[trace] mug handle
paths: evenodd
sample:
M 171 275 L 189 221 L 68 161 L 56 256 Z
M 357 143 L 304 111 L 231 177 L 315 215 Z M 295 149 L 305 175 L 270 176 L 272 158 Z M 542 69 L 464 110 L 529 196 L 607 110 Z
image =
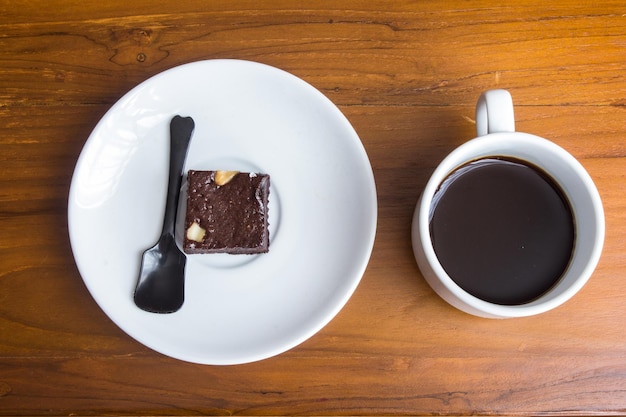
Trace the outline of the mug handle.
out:
M 476 107 L 476 127 L 478 136 L 486 135 L 490 133 L 503 132 L 515 132 L 515 124 L 512 97 L 508 91 L 503 89 L 487 90 L 479 97 Z

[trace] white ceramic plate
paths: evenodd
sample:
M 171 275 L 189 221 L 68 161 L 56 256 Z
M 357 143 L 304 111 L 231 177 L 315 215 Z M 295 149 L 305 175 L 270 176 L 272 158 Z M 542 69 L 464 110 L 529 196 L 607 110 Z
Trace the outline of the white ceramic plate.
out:
M 180 66 L 152 77 L 129 92 L 108 111 L 90 135 L 76 165 L 69 196 L 69 232 L 75 259 L 88 290 L 105 313 L 125 332 L 143 344 L 163 354 L 186 361 L 205 364 L 238 364 L 264 359 L 286 351 L 314 335 L 340 311 L 355 290 L 365 270 L 372 251 L 377 221 L 377 201 L 372 169 L 359 137 L 341 112 L 319 91 L 295 76 L 266 65 L 240 60 L 209 60 Z M 169 122 L 175 114 L 194 117 L 195 129 L 185 169 L 236 169 L 263 172 L 271 175 L 270 204 L 270 252 L 262 255 L 189 255 L 186 272 L 186 301 L 177 313 L 161 315 L 144 312 L 135 306 L 131 297 L 137 280 L 142 252 L 154 244 L 160 233 L 163 218 L 169 155 Z M 181 202 L 186 198 L 183 185 Z

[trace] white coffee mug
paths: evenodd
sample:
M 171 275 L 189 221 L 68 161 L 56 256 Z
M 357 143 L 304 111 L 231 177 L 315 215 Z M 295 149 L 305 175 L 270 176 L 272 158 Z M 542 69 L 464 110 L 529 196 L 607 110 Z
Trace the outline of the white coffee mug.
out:
M 463 144 L 448 155 L 435 170 L 424 189 L 417 204 L 412 221 L 412 244 L 417 263 L 426 281 L 441 297 L 454 307 L 473 315 L 490 318 L 506 318 L 530 316 L 542 313 L 561 305 L 577 293 L 588 280 L 597 266 L 603 246 L 605 231 L 605 223 L 602 203 L 596 187 L 588 173 L 572 155 L 554 143 L 536 136 L 515 131 L 514 113 L 511 95 L 505 90 L 489 90 L 480 96 L 476 109 L 476 123 L 478 137 Z M 435 193 L 442 182 L 457 168 L 471 161 L 495 156 L 525 161 L 547 173 L 562 190 L 571 207 L 574 223 L 575 237 L 573 251 L 568 266 L 559 280 L 550 290 L 532 301 L 519 305 L 505 305 L 492 303 L 473 296 L 459 286 L 446 272 L 437 258 L 431 238 L 429 220 L 429 214 Z

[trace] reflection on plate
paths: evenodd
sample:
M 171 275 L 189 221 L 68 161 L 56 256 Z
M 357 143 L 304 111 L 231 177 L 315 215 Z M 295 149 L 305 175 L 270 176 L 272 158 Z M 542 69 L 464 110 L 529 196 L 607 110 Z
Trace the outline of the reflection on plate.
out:
M 68 215 L 71 244 L 77 264 L 87 288 L 104 312 L 125 332 L 143 344 L 163 354 L 186 361 L 207 364 L 238 364 L 264 359 L 291 349 L 316 333 L 338 313 L 355 290 L 367 266 L 373 246 L 377 219 L 377 205 L 373 173 L 364 149 L 352 126 L 336 107 L 316 89 L 293 75 L 266 65 L 240 60 L 209 60 L 180 66 L 152 77 L 129 92 L 110 109 L 90 135 L 76 165 L 70 191 Z M 161 230 L 167 181 L 170 119 L 176 114 L 193 117 L 196 125 L 185 169 L 218 169 L 265 172 L 271 175 L 270 204 L 270 252 L 262 255 L 188 255 L 186 274 L 186 300 L 179 312 L 163 315 L 148 313 L 136 308 L 132 299 L 142 252 L 156 241 Z M 184 209 L 186 187 L 183 183 L 180 210 Z M 182 236 L 179 220 L 177 234 Z

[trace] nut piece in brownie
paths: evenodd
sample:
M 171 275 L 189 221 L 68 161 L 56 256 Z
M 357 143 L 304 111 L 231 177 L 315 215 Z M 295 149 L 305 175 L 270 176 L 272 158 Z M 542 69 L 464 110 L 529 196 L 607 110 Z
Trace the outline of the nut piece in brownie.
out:
M 205 171 L 189 170 L 188 175 L 188 191 L 183 248 L 187 254 L 227 253 L 234 254 L 248 254 L 265 253 L 269 251 L 268 206 L 270 179 L 268 174 L 246 173 L 235 171 Z

